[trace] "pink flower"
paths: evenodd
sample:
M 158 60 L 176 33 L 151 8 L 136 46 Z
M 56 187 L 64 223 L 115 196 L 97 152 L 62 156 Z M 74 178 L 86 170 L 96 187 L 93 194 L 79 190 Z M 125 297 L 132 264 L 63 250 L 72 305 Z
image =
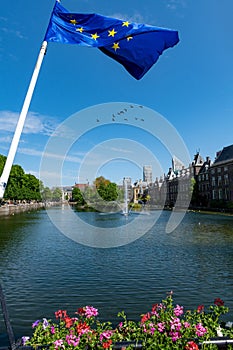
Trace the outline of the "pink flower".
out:
M 175 309 L 174 307 L 174 312 L 175 316 L 179 316 L 183 314 L 183 306 L 176 305 Z
M 202 336 L 206 333 L 207 333 L 207 329 L 203 327 L 201 323 L 199 323 L 194 327 L 196 328 L 196 332 L 197 336 L 201 337 Z
M 100 340 L 101 342 L 106 339 L 110 339 L 113 333 L 113 331 L 109 330 L 108 330 L 104 331 L 104 332 L 100 334 Z
M 97 316 L 98 314 L 98 309 L 95 308 L 91 306 L 87 306 L 83 309 L 85 309 L 85 315 L 87 318 L 91 318 L 93 316 Z
M 71 334 L 70 334 L 66 336 L 66 340 L 68 345 L 73 345 L 74 347 L 78 345 L 80 340 L 80 337 L 76 337 L 75 335 Z
M 181 338 L 181 335 L 178 331 L 174 332 L 172 331 L 168 334 L 172 337 L 172 341 L 174 342 L 180 338 Z
M 179 331 L 181 329 L 181 325 L 182 326 L 179 318 L 176 318 L 172 317 L 172 320 L 170 322 L 171 330 Z
M 51 334 L 55 334 L 55 327 L 53 326 L 51 326 L 50 330 Z
M 190 326 L 190 323 L 186 321 L 184 323 L 184 327 L 187 328 L 191 327 Z
M 63 342 L 63 340 L 62 339 L 58 339 L 60 340 L 56 340 L 54 343 L 55 347 L 56 350 L 60 348 L 64 348 L 63 349 L 65 348 Z
M 160 333 L 163 333 L 165 329 L 165 322 L 161 322 L 157 324 L 158 330 Z

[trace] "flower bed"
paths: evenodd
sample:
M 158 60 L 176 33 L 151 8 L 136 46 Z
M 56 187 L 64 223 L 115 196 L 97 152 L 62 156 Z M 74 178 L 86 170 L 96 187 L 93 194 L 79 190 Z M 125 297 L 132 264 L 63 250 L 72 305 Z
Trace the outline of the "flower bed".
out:
M 134 349 L 139 348 L 149 350 L 164 349 L 162 350 L 178 349 L 193 350 L 200 349 L 202 343 L 209 340 L 213 337 L 220 336 L 225 336 L 229 338 L 233 338 L 233 329 L 220 328 L 220 316 L 228 312 L 228 308 L 224 306 L 224 302 L 220 298 L 215 299 L 214 304 L 206 310 L 204 305 L 199 305 L 196 310 L 192 311 L 188 310 L 184 312 L 184 307 L 179 305 L 174 305 L 171 291 L 166 299 L 160 303 L 153 305 L 151 310 L 145 314 L 141 315 L 141 319 L 137 322 L 129 320 L 123 311 L 118 314 L 121 319 L 118 325 L 115 327 L 109 322 L 100 322 L 98 319 L 98 310 L 91 306 L 86 306 L 78 309 L 74 316 L 71 317 L 66 310 L 59 310 L 55 313 L 56 319 L 55 323 L 45 318 L 35 321 L 32 325 L 34 334 L 30 337 L 22 337 L 22 346 L 31 346 L 35 348 L 60 350 L 58 349 L 79 349 L 81 350 L 94 349 L 98 350 L 119 348 L 124 349 Z M 216 345 L 211 344 L 203 345 L 203 349 L 217 349 Z M 233 349 L 233 345 L 229 345 L 228 349 Z

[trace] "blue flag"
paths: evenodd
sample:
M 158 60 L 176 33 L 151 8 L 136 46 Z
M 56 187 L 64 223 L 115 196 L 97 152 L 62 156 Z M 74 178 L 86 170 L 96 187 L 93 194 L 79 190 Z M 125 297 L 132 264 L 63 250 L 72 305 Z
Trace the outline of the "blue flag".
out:
M 56 2 L 44 40 L 50 42 L 55 42 L 80 45 L 82 46 L 97 47 L 104 53 L 123 65 L 132 76 L 137 79 L 141 79 L 144 75 L 158 59 L 165 49 L 172 47 L 179 42 L 178 31 L 148 25 L 133 23 L 126 20 L 124 21 L 117 19 L 103 16 L 96 14 L 89 14 L 69 13 L 57 0 Z

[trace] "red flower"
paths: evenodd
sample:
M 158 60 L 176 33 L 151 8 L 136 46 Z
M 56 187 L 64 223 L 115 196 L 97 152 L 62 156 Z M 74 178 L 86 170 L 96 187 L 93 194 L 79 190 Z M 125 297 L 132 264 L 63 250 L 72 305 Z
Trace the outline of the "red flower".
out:
M 217 297 L 214 301 L 214 304 L 217 306 L 224 306 L 224 301 L 222 299 L 218 298 Z
M 64 320 L 66 324 L 66 328 L 70 328 L 73 324 L 73 322 L 72 318 L 68 317 L 65 317 Z
M 204 310 L 204 305 L 199 305 L 197 308 L 197 312 L 200 313 Z
M 63 318 L 67 317 L 67 311 L 65 310 L 59 310 L 55 312 L 56 319 L 57 318 Z
M 143 315 L 141 319 L 141 323 L 145 323 L 146 321 L 150 319 L 150 314 L 148 311 L 148 313 Z
M 185 347 L 186 350 L 198 350 L 199 349 L 198 345 L 194 342 L 193 341 L 189 341 Z
M 102 345 L 104 349 L 108 349 L 111 345 L 112 344 L 112 340 L 109 340 L 103 343 L 102 344 Z
M 81 316 L 85 315 L 86 312 L 84 307 L 81 307 L 80 309 L 79 307 L 76 313 L 77 314 L 81 315 Z
M 81 335 L 86 333 L 90 330 L 90 326 L 85 322 L 81 323 L 79 323 L 76 328 L 76 329 L 78 333 L 79 334 Z

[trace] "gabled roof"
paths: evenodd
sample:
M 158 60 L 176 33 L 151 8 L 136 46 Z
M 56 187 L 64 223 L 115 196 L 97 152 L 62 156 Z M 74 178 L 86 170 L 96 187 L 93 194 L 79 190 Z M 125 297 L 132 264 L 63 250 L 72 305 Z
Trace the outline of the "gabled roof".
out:
M 215 160 L 213 165 L 214 165 L 221 162 L 222 164 L 222 162 L 226 162 L 232 160 L 233 160 L 233 145 L 232 145 L 225 147 L 221 150 L 223 151 L 217 152 L 217 156 Z

